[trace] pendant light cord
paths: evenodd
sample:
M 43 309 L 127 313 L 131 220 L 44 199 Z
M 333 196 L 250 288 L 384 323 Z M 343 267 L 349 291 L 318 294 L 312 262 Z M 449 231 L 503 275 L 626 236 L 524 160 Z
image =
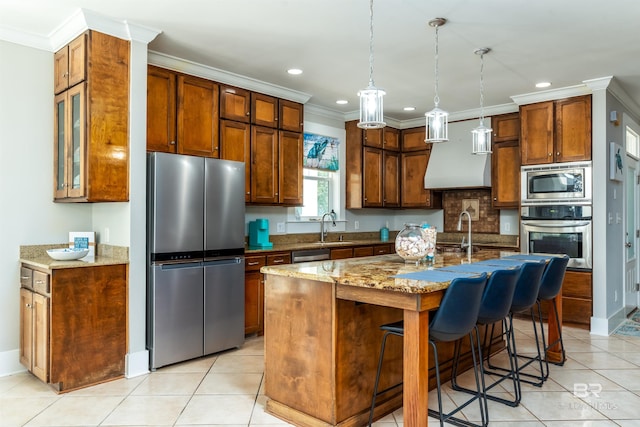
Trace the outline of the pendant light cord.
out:
M 483 78 L 484 58 L 484 54 L 483 52 L 480 56 L 481 60 L 480 75 L 480 122 L 483 126 L 484 122 L 484 84 Z
M 438 55 L 439 51 L 438 46 L 438 33 L 439 25 L 436 25 L 435 28 L 435 92 L 434 101 L 435 107 L 438 107 L 439 103 L 438 87 L 439 85 L 438 66 Z
M 369 86 L 374 87 L 373 76 L 373 47 L 373 0 L 370 0 L 370 29 L 369 52 Z

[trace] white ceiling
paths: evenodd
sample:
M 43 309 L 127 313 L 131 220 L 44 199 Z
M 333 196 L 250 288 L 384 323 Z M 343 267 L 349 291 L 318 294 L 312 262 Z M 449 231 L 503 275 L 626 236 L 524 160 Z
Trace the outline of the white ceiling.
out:
M 433 107 L 434 85 L 434 48 L 435 30 L 426 23 L 434 17 L 445 17 L 449 22 L 439 30 L 440 107 L 451 112 L 478 108 L 480 58 L 472 52 L 478 47 L 489 47 L 493 50 L 484 57 L 485 107 L 511 103 L 510 96 L 536 92 L 535 83 L 544 80 L 553 82 L 551 89 L 579 85 L 586 80 L 613 75 L 636 104 L 640 103 L 640 0 L 374 0 L 374 78 L 376 86 L 385 90 L 385 116 L 398 120 L 417 119 Z M 8 30 L 48 37 L 80 8 L 163 31 L 149 46 L 151 50 L 310 94 L 309 103 L 344 113 L 358 111 L 357 91 L 367 86 L 369 74 L 369 0 L 0 0 L 0 36 Z M 290 76 L 285 71 L 292 67 L 304 69 L 303 75 Z M 350 103 L 344 107 L 334 103 L 338 99 L 347 99 Z M 405 106 L 416 106 L 415 112 L 402 111 Z

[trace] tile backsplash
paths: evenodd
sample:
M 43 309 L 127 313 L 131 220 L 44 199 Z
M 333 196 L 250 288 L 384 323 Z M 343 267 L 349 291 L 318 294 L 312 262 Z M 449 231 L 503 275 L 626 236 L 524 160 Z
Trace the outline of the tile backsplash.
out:
M 456 232 L 459 216 L 463 209 L 467 209 L 472 215 L 472 231 L 475 233 L 500 233 L 500 210 L 492 208 L 491 199 L 491 189 L 470 189 L 468 190 L 448 190 L 443 193 L 444 227 L 444 232 Z M 462 225 L 462 231 L 467 231 L 467 219 L 465 215 Z

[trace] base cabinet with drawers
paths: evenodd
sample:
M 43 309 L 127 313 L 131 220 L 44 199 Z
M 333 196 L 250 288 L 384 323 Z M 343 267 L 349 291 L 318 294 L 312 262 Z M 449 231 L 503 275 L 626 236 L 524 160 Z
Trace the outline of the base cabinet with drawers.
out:
M 291 263 L 291 256 L 290 252 L 282 252 L 280 253 L 271 253 L 264 255 L 249 255 L 245 256 L 245 335 L 254 334 L 262 335 L 264 331 L 264 278 L 260 270 L 261 266 L 270 265 L 287 264 Z
M 84 267 L 44 269 L 24 262 L 21 267 L 20 312 L 20 362 L 37 377 L 50 385 L 60 393 L 122 377 L 125 373 L 125 364 L 127 333 L 127 265 L 121 264 Z

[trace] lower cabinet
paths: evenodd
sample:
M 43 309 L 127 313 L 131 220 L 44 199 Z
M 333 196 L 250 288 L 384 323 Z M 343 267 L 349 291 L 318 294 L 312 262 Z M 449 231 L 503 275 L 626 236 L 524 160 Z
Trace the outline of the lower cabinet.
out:
M 283 252 L 281 253 L 270 253 L 267 255 L 251 255 L 245 257 L 245 335 L 255 334 L 262 335 L 264 331 L 264 278 L 260 270 L 261 266 L 270 265 L 287 264 L 291 263 L 291 256 L 290 252 Z
M 562 314 L 563 322 L 571 323 L 589 326 L 592 313 L 592 272 L 587 272 L 567 270 L 566 272 L 561 291 L 562 293 Z M 549 306 L 548 302 L 542 305 L 543 317 L 547 318 Z
M 20 311 L 20 362 L 37 377 L 53 386 L 59 393 L 96 384 L 124 376 L 125 370 L 127 327 L 127 264 L 44 270 L 23 263 L 21 270 Z

